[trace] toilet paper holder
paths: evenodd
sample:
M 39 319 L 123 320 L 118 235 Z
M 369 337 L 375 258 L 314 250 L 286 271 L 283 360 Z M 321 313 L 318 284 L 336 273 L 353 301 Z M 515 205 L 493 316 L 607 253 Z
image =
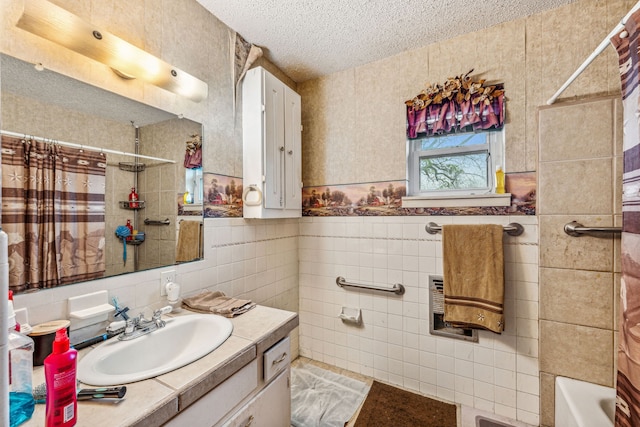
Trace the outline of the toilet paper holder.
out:
M 346 323 L 350 323 L 356 325 L 361 325 L 362 321 L 361 310 L 358 308 L 342 307 L 340 314 L 338 316 L 342 321 Z

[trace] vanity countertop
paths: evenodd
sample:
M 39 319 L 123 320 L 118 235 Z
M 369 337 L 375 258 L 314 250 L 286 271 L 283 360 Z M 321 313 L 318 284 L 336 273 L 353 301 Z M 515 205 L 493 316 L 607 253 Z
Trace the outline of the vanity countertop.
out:
M 118 400 L 94 400 L 78 402 L 78 419 L 77 426 L 105 427 L 124 426 L 159 426 L 167 421 L 238 371 L 275 343 L 289 334 L 298 324 L 298 317 L 297 313 L 262 306 L 257 307 L 231 320 L 234 328 L 231 336 L 219 347 L 207 355 L 181 368 L 155 378 L 128 384 L 125 398 Z M 45 404 L 37 404 L 32 419 L 21 425 L 27 427 L 39 427 L 45 424 Z M 34 386 L 44 382 L 43 367 L 35 367 L 33 381 Z M 92 349 L 80 350 L 78 357 L 81 358 Z M 80 388 L 93 386 L 81 384 Z

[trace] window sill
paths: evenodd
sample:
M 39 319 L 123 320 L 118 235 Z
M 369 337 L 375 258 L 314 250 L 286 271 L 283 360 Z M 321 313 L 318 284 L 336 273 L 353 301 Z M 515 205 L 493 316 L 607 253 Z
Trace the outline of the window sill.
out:
M 425 208 L 448 207 L 498 207 L 511 205 L 511 193 L 504 194 L 494 194 L 466 195 L 462 196 L 458 195 L 442 196 L 415 196 L 402 198 L 402 208 Z
M 184 204 L 183 207 L 183 211 L 198 211 L 202 210 L 203 206 L 202 202 L 198 204 Z

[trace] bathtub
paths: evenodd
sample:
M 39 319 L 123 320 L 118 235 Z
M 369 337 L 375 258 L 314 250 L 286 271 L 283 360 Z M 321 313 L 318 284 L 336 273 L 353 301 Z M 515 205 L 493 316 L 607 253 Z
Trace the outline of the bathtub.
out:
M 555 426 L 560 427 L 608 427 L 614 425 L 615 401 L 616 391 L 612 388 L 558 376 L 555 385 Z

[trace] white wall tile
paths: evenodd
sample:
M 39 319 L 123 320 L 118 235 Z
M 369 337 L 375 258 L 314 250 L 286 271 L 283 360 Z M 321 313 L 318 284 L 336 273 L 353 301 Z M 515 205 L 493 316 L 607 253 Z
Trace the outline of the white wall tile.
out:
M 455 362 L 455 371 L 456 375 L 472 379 L 474 378 L 474 365 L 472 361 L 464 360 L 456 357 Z
M 442 355 L 438 354 L 436 358 L 437 368 L 438 372 L 455 373 L 455 358 L 451 356 Z
M 301 327 L 301 335 L 311 333 L 314 339 L 328 340 L 322 347 L 316 346 L 313 353 L 318 360 L 333 359 L 338 367 L 348 366 L 360 372 L 370 372 L 377 379 L 441 398 L 507 416 L 531 419 L 537 416 L 536 398 L 539 392 L 533 383 L 538 374 L 537 361 L 537 325 L 538 277 L 537 218 L 508 218 L 525 225 L 525 233 L 519 238 L 509 237 L 505 248 L 508 265 L 505 314 L 508 322 L 506 332 L 500 335 L 479 330 L 479 343 L 473 343 L 429 335 L 427 276 L 442 273 L 441 235 L 429 235 L 423 230 L 425 218 L 346 218 L 341 221 L 347 225 L 342 235 L 334 235 L 341 227 L 316 228 L 312 230 L 303 223 L 300 228 L 300 307 L 301 323 L 306 318 L 313 322 L 314 311 L 307 300 L 324 301 L 329 300 L 338 305 L 346 303 L 363 308 L 365 327 L 348 332 L 359 340 L 347 340 L 347 333 L 316 335 Z M 333 282 L 332 273 L 337 267 L 346 278 L 370 278 L 371 282 L 385 286 L 398 282 L 405 284 L 407 291 L 402 297 L 340 289 Z M 461 217 L 457 218 L 438 218 L 438 223 L 507 222 L 507 218 Z M 307 234 L 323 232 L 323 247 L 336 256 L 320 257 L 306 250 L 319 248 Z M 523 397 L 534 396 L 534 402 L 523 403 Z M 358 350 L 358 356 L 348 357 L 347 352 Z M 314 224 L 323 223 L 326 219 L 314 218 Z M 331 293 L 314 291 L 332 288 Z M 516 387 L 522 394 L 518 400 Z M 371 348 L 370 353 L 361 348 Z M 357 235 L 358 239 L 346 238 Z
M 517 391 L 527 393 L 531 395 L 539 396 L 540 392 L 539 387 L 539 377 L 520 373 L 517 373 Z
M 517 391 L 517 404 L 518 410 L 521 410 L 532 413 L 537 413 L 539 406 L 539 397 L 533 394 Z
M 509 369 L 504 369 L 497 366 L 494 370 L 494 379 L 493 381 L 496 386 L 514 391 L 516 388 L 516 371 Z
M 455 379 L 455 389 L 457 394 L 459 392 L 468 395 L 473 399 L 474 393 L 474 379 L 466 377 L 457 375 Z M 461 403 L 463 402 L 458 402 Z

